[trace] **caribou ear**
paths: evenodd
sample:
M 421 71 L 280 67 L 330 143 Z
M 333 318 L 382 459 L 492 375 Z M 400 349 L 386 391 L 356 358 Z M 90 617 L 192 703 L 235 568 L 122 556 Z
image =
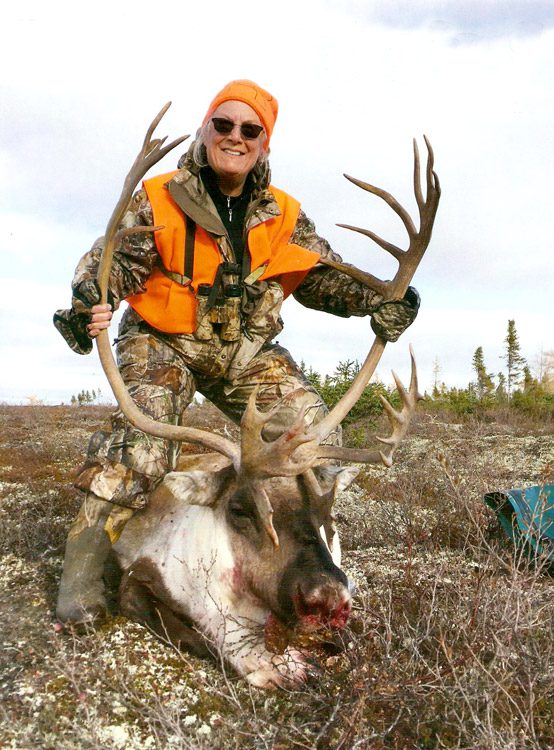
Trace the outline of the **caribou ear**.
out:
M 211 506 L 215 505 L 220 497 L 222 490 L 233 472 L 227 467 L 217 470 L 192 470 L 183 472 L 179 471 L 169 473 L 164 477 L 163 484 L 179 502 L 190 505 Z
M 334 500 L 337 494 L 347 488 L 351 484 L 358 474 L 360 469 L 354 466 L 341 467 L 334 465 L 324 464 L 314 468 L 314 472 L 325 495 L 329 493 Z

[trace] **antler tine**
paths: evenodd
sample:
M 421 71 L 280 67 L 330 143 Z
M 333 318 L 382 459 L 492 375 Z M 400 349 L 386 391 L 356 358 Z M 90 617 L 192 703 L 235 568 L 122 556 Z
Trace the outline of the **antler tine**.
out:
M 252 495 L 261 520 L 264 527 L 275 547 L 278 548 L 280 543 L 278 535 L 273 524 L 273 509 L 266 490 L 261 482 L 255 481 Z
M 417 145 L 414 139 L 414 151 L 418 155 L 414 159 L 414 165 L 417 160 L 417 175 L 414 168 L 414 182 L 416 197 L 420 215 L 421 234 L 424 234 L 430 222 L 429 234 L 427 241 L 429 240 L 441 193 L 440 182 L 437 174 L 433 171 L 434 161 L 434 153 L 428 137 L 424 135 L 424 139 L 428 153 L 426 171 L 426 198 L 424 199 L 422 194 L 418 152 Z
M 164 105 L 152 121 L 148 128 L 144 138 L 142 152 L 144 153 L 148 153 L 151 142 L 152 135 L 159 124 L 171 106 L 172 102 L 170 101 Z M 158 144 L 161 139 L 157 139 Z M 161 140 L 165 141 L 166 137 Z
M 380 397 L 393 430 L 391 436 L 384 438 L 376 435 L 377 440 L 387 446 L 389 450 L 381 452 L 381 459 L 384 464 L 389 467 L 391 466 L 394 453 L 405 435 L 409 426 L 412 417 L 418 400 L 422 398 L 417 389 L 417 375 L 415 371 L 415 362 L 412 357 L 412 373 L 409 391 L 407 391 L 394 371 L 392 373 L 403 405 L 400 411 L 397 411 L 384 397 Z
M 155 437 L 178 441 L 187 441 L 207 447 L 229 457 L 238 470 L 240 462 L 240 448 L 222 436 L 198 429 L 161 423 L 145 415 L 137 406 L 128 392 L 112 354 L 107 330 L 103 330 L 96 339 L 100 361 L 121 411 L 130 422 L 140 430 Z M 134 189 L 150 168 L 174 148 L 190 136 L 185 135 L 164 146 L 166 138 L 152 140 L 153 132 L 172 103 L 168 102 L 160 111 L 149 126 L 141 149 L 124 181 L 123 189 L 107 224 L 104 246 L 98 269 L 97 278 L 101 293 L 101 302 L 106 303 L 108 285 L 114 249 L 123 235 L 130 233 L 125 230 L 119 233 L 119 227 L 128 208 Z M 155 231 L 161 227 L 146 227 L 134 228 L 134 231 Z
M 404 426 L 406 422 L 405 415 L 405 410 L 410 408 L 411 401 L 406 390 L 395 372 L 391 371 L 395 382 L 399 395 L 403 405 L 400 411 L 396 410 L 383 394 L 379 394 L 379 398 L 383 406 L 389 420 L 394 429 L 397 426 Z M 394 434 L 386 437 L 376 436 L 376 440 L 389 446 L 396 445 L 396 440 Z
M 439 178 L 437 174 L 434 170 L 434 153 L 431 145 L 427 137 L 424 135 L 425 142 L 427 146 L 428 150 L 427 186 L 428 194 L 435 192 L 435 200 L 438 205 L 441 193 L 441 187 Z
M 264 427 L 273 414 L 272 409 L 268 412 L 262 412 L 257 408 L 256 402 L 260 386 L 256 386 L 250 395 L 244 412 L 241 421 L 241 454 L 240 466 L 247 474 L 251 466 L 255 467 L 255 461 L 263 443 L 262 432 Z
M 395 245 L 385 240 L 372 231 L 351 225 L 339 223 L 336 226 L 360 233 L 371 239 L 383 249 L 390 253 L 398 262 L 405 253 Z
M 434 152 L 432 146 L 428 138 L 424 133 L 423 137 L 428 151 L 428 175 L 434 175 L 435 178 L 437 178 L 436 174 L 434 171 Z
M 357 186 L 383 199 L 394 211 L 401 219 L 405 226 L 407 231 L 410 236 L 416 232 L 415 226 L 410 216 L 404 207 L 387 191 L 348 175 L 344 173 L 344 177 Z
M 420 221 L 421 219 L 421 214 L 424 201 L 421 184 L 420 165 L 419 150 L 416 139 L 414 137 L 413 142 L 414 164 L 414 191 L 420 215 Z
M 418 390 L 417 369 L 415 359 L 412 348 L 410 346 L 411 366 L 410 388 L 406 390 L 396 373 L 392 372 L 403 407 L 399 410 L 395 409 L 385 397 L 380 395 L 380 399 L 392 429 L 391 435 L 387 437 L 376 436 L 377 440 L 387 446 L 387 450 L 378 451 L 374 450 L 344 448 L 337 446 L 320 446 L 318 453 L 319 458 L 343 460 L 371 464 L 382 462 L 387 468 L 392 465 L 393 455 L 408 429 L 418 401 L 423 398 Z
M 425 397 L 419 392 L 418 383 L 417 367 L 416 365 L 415 354 L 412 346 L 410 343 L 409 347 L 409 351 L 411 363 L 411 370 L 409 392 L 414 394 L 416 400 L 421 400 Z

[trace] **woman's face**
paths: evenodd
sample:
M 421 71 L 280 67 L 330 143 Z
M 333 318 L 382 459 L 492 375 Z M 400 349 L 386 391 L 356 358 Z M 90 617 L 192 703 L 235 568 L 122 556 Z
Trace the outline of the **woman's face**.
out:
M 257 162 L 262 152 L 266 136 L 263 130 L 256 139 L 246 139 L 241 135 L 240 126 L 245 123 L 258 125 L 262 124 L 256 112 L 248 105 L 242 102 L 233 100 L 224 102 L 212 113 L 208 122 L 205 138 L 208 163 L 217 175 L 224 181 L 243 184 L 247 176 Z M 222 134 L 217 132 L 211 119 L 213 117 L 222 118 L 232 121 L 235 125 L 230 133 Z

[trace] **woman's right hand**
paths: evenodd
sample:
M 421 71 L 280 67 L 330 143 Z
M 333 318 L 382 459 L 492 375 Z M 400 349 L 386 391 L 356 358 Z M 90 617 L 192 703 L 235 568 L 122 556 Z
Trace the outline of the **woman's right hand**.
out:
M 91 321 L 87 326 L 88 335 L 92 338 L 98 336 L 101 331 L 108 328 L 110 326 L 113 313 L 110 304 L 106 304 L 102 305 L 98 304 L 93 306 L 90 310 L 91 316 Z

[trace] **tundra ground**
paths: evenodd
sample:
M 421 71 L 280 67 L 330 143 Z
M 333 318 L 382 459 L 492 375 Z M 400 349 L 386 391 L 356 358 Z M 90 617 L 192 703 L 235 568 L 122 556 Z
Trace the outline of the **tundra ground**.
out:
M 532 565 L 514 550 L 481 500 L 486 491 L 554 482 L 554 426 L 517 422 L 508 412 L 494 421 L 455 424 L 440 415 L 427 413 L 424 403 L 392 469 L 363 468 L 355 485 L 341 496 L 337 510 L 346 570 L 358 588 L 344 653 L 319 659 L 319 674 L 301 691 L 268 693 L 250 688 L 222 665 L 174 652 L 141 627 L 116 616 L 96 632 L 76 634 L 55 631 L 53 613 L 66 533 L 81 500 L 71 484 L 91 432 L 108 423 L 109 407 L 0 406 L 0 515 L 3 541 L 0 562 L 0 748 L 64 750 L 134 748 L 364 749 L 461 748 L 489 750 L 554 748 L 554 581 L 539 560 Z M 194 407 L 193 423 L 224 424 L 212 407 Z M 360 442 L 369 426 L 360 422 L 349 429 L 351 441 Z

